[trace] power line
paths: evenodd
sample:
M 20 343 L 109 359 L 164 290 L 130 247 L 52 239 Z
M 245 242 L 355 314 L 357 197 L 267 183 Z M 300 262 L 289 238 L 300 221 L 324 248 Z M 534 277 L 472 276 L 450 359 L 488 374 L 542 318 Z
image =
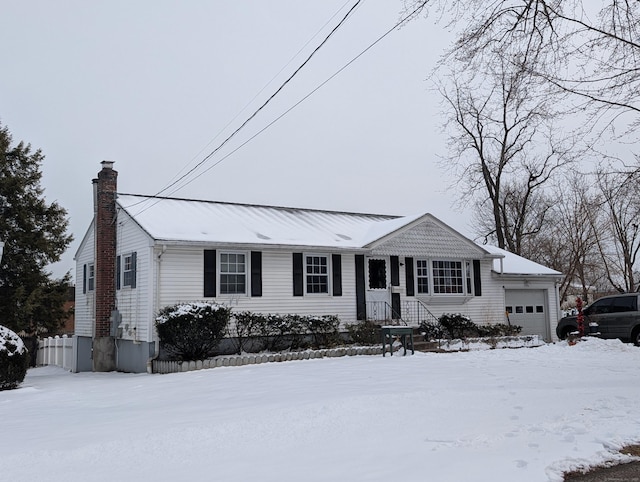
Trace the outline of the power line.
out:
M 416 15 L 425 8 L 428 0 L 419 4 L 416 8 L 406 15 L 369 45 L 335 72 L 298 101 L 269 123 L 237 147 L 210 166 L 183 184 L 178 186 L 169 193 L 168 196 L 182 189 L 221 163 L 229 157 L 261 134 L 306 100 L 380 42 L 391 33 Z M 196 166 L 178 180 L 170 184 L 159 193 L 150 197 L 158 197 L 160 193 L 164 192 L 176 185 L 218 152 L 222 146 L 221 144 Z M 257 111 L 239 128 L 230 136 L 227 140 L 234 135 L 265 105 L 266 103 Z M 142 209 L 138 214 L 152 207 L 158 202 L 161 198 Z M 350 12 L 361 2 L 359 0 L 341 22 L 342 24 Z M 336 26 L 330 35 L 336 30 Z M 139 203 L 130 206 L 134 206 Z
M 260 106 L 237 128 L 217 147 L 195 166 L 175 181 L 171 183 L 156 194 L 156 196 L 166 191 L 179 182 L 188 176 L 202 165 L 223 147 L 239 132 L 267 106 L 284 88 L 308 63 L 311 59 L 326 43 L 333 35 L 345 22 L 362 0 L 357 0 L 354 4 L 340 21 L 302 63 L 276 90 L 264 103 Z
M 179 172 L 169 181 L 170 183 L 178 178 L 182 172 L 186 170 L 190 164 L 194 161 L 217 139 L 218 139 L 227 128 L 240 117 L 240 116 L 275 80 L 303 51 L 327 26 L 346 6 L 351 0 L 346 0 L 344 4 L 317 30 L 315 34 L 308 39 L 302 46 L 287 62 L 238 112 L 232 119 L 227 122 L 227 123 Z

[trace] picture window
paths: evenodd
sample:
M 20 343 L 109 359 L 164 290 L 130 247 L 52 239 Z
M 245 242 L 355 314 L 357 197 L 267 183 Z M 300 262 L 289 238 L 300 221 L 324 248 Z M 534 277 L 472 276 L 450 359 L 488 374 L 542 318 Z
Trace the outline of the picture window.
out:
M 462 261 L 438 261 L 434 260 L 432 263 L 433 271 L 433 290 L 434 294 L 464 294 L 463 290 L 464 282 L 462 265 Z

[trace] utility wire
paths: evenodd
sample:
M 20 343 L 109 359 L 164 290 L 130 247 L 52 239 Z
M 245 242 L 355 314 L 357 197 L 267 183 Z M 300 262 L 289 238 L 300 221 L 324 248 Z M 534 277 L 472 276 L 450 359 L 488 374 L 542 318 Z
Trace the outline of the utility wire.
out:
M 326 43 L 345 22 L 362 0 L 357 0 L 356 2 L 339 22 L 310 54 L 298 68 L 277 88 L 275 92 L 218 146 L 201 161 L 195 166 L 175 181 L 171 183 L 156 194 L 156 196 L 163 193 L 188 176 L 206 162 L 221 149 L 239 132 L 267 106 L 284 88 L 308 63 L 311 59 Z
M 304 44 L 288 61 L 245 105 L 207 144 L 168 182 L 170 183 L 178 178 L 182 172 L 188 169 L 189 165 L 195 161 L 214 141 L 220 137 L 225 130 L 238 119 L 242 113 L 246 111 L 247 109 L 276 79 L 303 51 L 327 26 L 346 6 L 351 0 L 346 0 L 344 4 L 317 30 L 315 34 L 308 39 Z M 170 184 L 165 188 L 165 189 L 169 188 Z
M 237 147 L 200 173 L 180 186 L 178 186 L 167 195 L 170 195 L 182 189 L 210 170 L 217 166 L 229 157 L 261 134 L 306 100 L 375 46 L 395 30 L 412 18 L 425 8 L 427 1 L 419 4 L 416 8 L 406 15 L 363 50 L 344 65 L 289 108 Z M 167 186 L 163 191 L 151 197 L 159 197 L 159 194 L 175 186 L 194 170 L 205 162 L 217 152 L 221 146 L 211 153 L 193 169 L 176 181 Z M 159 202 L 162 198 L 159 199 L 147 206 L 137 213 L 138 214 L 152 207 Z M 129 206 L 131 207 L 141 203 L 137 203 Z M 235 134 L 239 129 L 234 132 Z

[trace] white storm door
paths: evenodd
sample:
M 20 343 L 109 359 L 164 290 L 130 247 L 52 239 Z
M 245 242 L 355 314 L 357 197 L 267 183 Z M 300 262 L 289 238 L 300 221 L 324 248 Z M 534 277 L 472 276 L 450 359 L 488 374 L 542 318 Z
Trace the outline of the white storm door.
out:
M 367 276 L 366 281 L 366 292 L 367 314 L 368 319 L 379 321 L 392 320 L 391 305 L 390 272 L 389 273 L 390 262 L 388 257 L 366 257 L 367 268 L 366 271 Z

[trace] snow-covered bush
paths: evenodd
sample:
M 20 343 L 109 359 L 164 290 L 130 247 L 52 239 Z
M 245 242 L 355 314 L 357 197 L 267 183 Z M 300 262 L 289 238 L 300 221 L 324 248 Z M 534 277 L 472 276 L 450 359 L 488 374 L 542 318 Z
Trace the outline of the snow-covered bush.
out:
M 215 303 L 200 302 L 198 303 L 181 303 L 163 308 L 156 318 L 156 327 L 161 344 L 168 353 L 180 360 L 202 360 L 214 355 L 216 348 L 223 337 L 230 317 L 231 309 Z
M 487 337 L 492 338 L 506 336 L 516 336 L 522 331 L 522 326 L 501 323 L 495 324 L 476 325 L 468 316 L 460 314 L 444 314 L 436 321 L 424 321 L 420 324 L 420 328 L 426 339 L 434 340 L 437 339 L 463 339 L 471 337 Z
M 498 323 L 500 324 L 478 325 L 477 328 L 479 337 L 492 337 L 511 336 L 515 336 L 519 334 L 522 330 L 522 326 L 508 324 Z
M 28 352 L 23 342 L 19 336 L 8 328 L 0 325 L 0 390 L 14 389 L 24 380 L 27 371 L 29 360 Z
M 347 330 L 352 343 L 360 345 L 375 345 L 381 343 L 381 326 L 373 321 L 371 320 L 362 320 L 357 323 L 351 324 L 347 326 Z
M 478 334 L 477 326 L 471 320 L 468 316 L 460 314 L 444 314 L 440 316 L 439 321 L 449 337 L 450 339 L 464 338 L 470 336 L 477 336 Z
M 425 340 L 436 340 L 440 339 L 445 338 L 444 333 L 444 329 L 438 320 L 425 320 L 420 323 L 419 327 L 421 332 L 424 336 Z
M 314 348 L 330 347 L 338 344 L 340 339 L 339 330 L 340 320 L 336 315 L 314 316 L 309 316 L 293 314 L 263 314 L 246 311 L 234 313 L 235 325 L 235 333 L 231 334 L 237 338 L 238 352 L 247 351 L 252 352 L 265 350 L 276 351 L 305 348 L 310 346 Z

